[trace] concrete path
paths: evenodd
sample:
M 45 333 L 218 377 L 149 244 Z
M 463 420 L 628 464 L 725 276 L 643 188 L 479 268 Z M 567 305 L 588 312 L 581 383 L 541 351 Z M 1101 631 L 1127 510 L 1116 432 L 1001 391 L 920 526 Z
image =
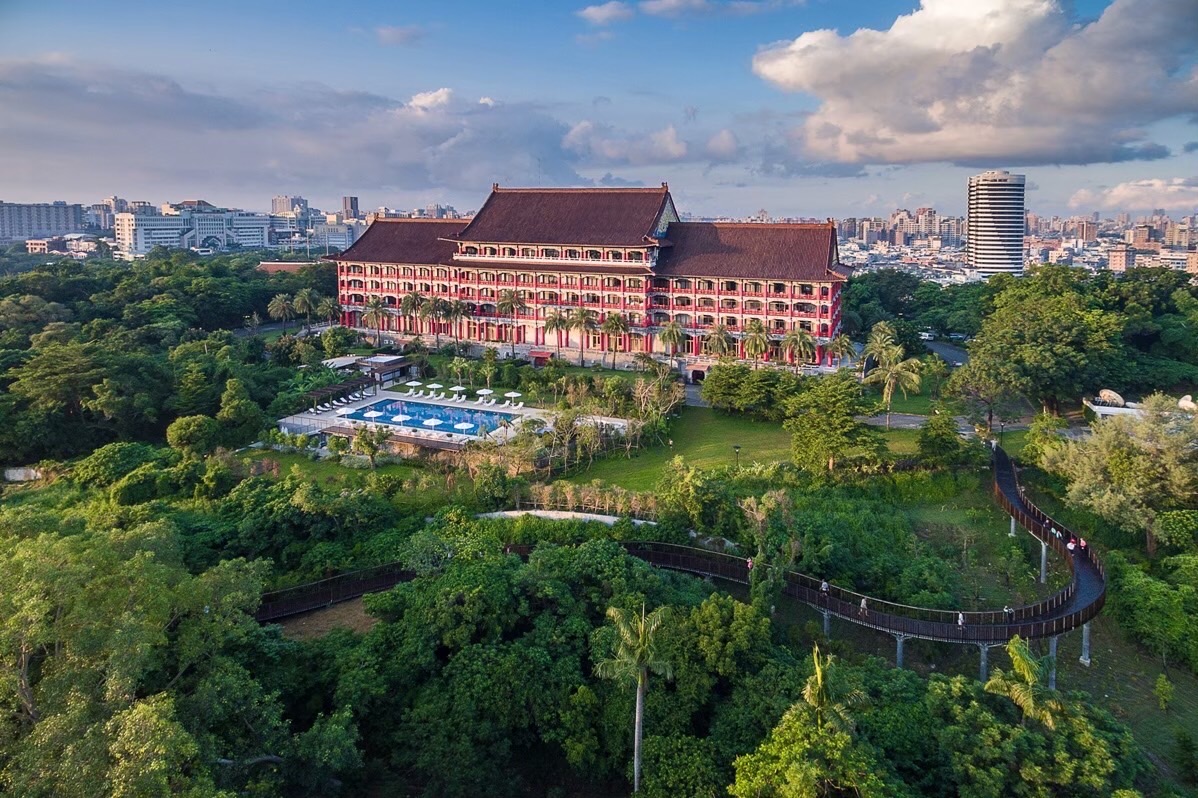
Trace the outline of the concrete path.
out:
M 701 397 L 700 393 L 701 385 L 697 384 L 685 384 L 685 403 L 687 406 L 704 407 L 710 407 L 710 404 L 704 401 Z

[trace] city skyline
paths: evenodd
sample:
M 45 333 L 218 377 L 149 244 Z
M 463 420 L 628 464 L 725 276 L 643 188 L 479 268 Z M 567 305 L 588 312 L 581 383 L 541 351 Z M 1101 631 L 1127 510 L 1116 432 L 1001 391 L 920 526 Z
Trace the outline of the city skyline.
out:
M 201 18 L 139 2 L 101 10 L 61 3 L 13 4 L 0 12 L 0 104 L 0 163 L 7 202 L 90 201 L 112 194 L 160 202 L 202 197 L 220 206 L 266 209 L 274 195 L 299 194 L 321 209 L 336 210 L 345 194 L 361 197 L 361 207 L 479 206 L 479 185 L 656 185 L 663 180 L 696 215 L 748 217 L 762 207 L 775 217 L 876 216 L 901 207 L 929 206 L 964 215 L 967 178 L 987 168 L 1028 174 L 1027 207 L 1043 215 L 1139 213 L 1160 207 L 1178 216 L 1198 210 L 1198 97 L 1193 26 L 1169 24 L 1198 14 L 1198 0 L 1085 0 L 1065 7 L 1047 0 L 880 2 L 853 9 L 826 2 L 654 0 L 510 10 L 463 2 L 405 9 L 364 2 L 350 19 L 331 21 L 323 7 L 299 2 L 284 20 L 264 6 L 238 11 L 239 27 L 223 24 L 234 6 L 216 1 Z M 251 23 L 269 18 L 281 35 L 261 40 Z M 318 35 L 321 48 L 302 46 Z

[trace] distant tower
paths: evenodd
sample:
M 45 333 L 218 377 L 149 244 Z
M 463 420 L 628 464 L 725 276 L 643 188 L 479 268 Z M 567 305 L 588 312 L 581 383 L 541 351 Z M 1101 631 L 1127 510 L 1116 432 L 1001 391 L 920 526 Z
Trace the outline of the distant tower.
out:
M 983 276 L 1004 273 L 1018 275 L 1022 273 L 1024 264 L 1025 202 L 1025 176 L 1013 174 L 1007 171 L 988 171 L 980 175 L 970 177 L 968 183 L 967 257 L 969 267 Z
M 359 212 L 358 197 L 354 196 L 343 196 L 342 201 L 343 209 L 342 213 L 345 218 L 353 218 L 355 219 L 359 217 Z

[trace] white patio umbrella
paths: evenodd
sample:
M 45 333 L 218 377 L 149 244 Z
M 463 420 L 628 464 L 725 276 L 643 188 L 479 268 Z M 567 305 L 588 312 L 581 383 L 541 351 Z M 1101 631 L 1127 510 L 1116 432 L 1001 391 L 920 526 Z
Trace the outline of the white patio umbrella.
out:
M 431 427 L 435 427 L 444 423 L 445 423 L 442 419 L 436 418 L 432 418 L 422 421 L 423 425 Z
M 405 422 L 413 418 L 409 415 L 400 414 L 393 417 L 392 421 L 399 423 Z
M 523 395 L 519 392 L 515 391 L 510 391 L 506 393 L 505 392 L 504 397 L 507 398 L 517 398 Z
M 421 381 L 413 380 L 405 383 L 405 386 L 410 387 L 417 387 L 423 384 Z
M 449 388 L 450 391 L 455 393 L 460 392 L 467 389 L 463 386 L 457 385 Z
M 475 392 L 479 395 L 485 396 L 495 393 L 492 389 L 483 388 L 485 389 L 479 389 Z
M 437 383 L 431 383 L 426 386 L 430 389 L 436 390 L 445 387 L 441 384 Z
M 369 418 L 375 418 L 383 416 L 384 414 L 382 411 L 372 410 L 364 413 L 364 417 Z
M 458 430 L 468 430 L 473 428 L 477 425 L 469 422 L 461 422 L 454 425 L 454 428 Z
M 345 407 L 347 408 L 340 408 L 336 410 L 336 415 L 343 416 L 348 415 L 356 411 L 352 408 Z

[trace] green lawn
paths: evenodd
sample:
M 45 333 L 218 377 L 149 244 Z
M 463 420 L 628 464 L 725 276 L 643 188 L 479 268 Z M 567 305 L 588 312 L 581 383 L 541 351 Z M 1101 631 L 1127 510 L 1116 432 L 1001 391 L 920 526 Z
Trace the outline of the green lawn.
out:
M 930 415 L 932 411 L 931 406 L 932 400 L 929 395 L 912 393 L 905 396 L 900 392 L 896 390 L 891 403 L 891 412 L 918 415 Z M 873 386 L 866 386 L 866 396 L 875 400 L 881 404 L 881 390 Z M 881 412 L 885 412 L 884 405 Z
M 655 487 L 665 464 L 674 456 L 683 456 L 689 464 L 702 467 L 730 465 L 737 461 L 733 445 L 741 445 L 740 460 L 742 464 L 784 460 L 790 458 L 790 437 L 778 423 L 757 421 L 738 416 L 719 413 L 713 409 L 686 406 L 682 408 L 672 427 L 672 445 L 648 447 L 637 452 L 632 459 L 614 457 L 598 462 L 589 469 L 572 475 L 569 481 L 585 483 L 598 479 L 630 489 L 646 491 Z
M 706 468 L 735 464 L 737 456 L 733 446 L 740 445 L 740 463 L 788 461 L 791 457 L 790 436 L 778 422 L 757 421 L 741 416 L 722 413 L 709 408 L 684 406 L 672 426 L 672 445 L 647 447 L 634 454 L 633 458 L 613 457 L 596 463 L 590 468 L 572 475 L 567 479 L 580 485 L 597 479 L 632 490 L 649 490 L 655 487 L 666 463 L 675 456 L 683 456 L 689 465 Z M 893 430 L 882 433 L 890 450 L 893 454 L 910 455 L 917 451 L 918 430 Z

